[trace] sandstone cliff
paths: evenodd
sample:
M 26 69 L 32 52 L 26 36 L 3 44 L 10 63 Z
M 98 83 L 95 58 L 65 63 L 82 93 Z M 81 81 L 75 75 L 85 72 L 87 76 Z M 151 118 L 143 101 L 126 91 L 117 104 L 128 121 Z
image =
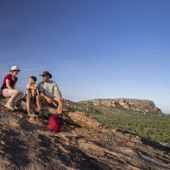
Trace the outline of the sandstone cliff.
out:
M 87 103 L 85 102 L 91 103 L 96 106 L 102 106 L 116 108 L 117 106 L 121 106 L 123 108 L 127 110 L 138 111 L 138 112 L 147 113 L 162 114 L 161 110 L 155 106 L 154 102 L 149 100 L 130 99 L 127 99 L 121 98 L 119 99 L 97 99 L 85 101 L 82 101 L 82 103 Z

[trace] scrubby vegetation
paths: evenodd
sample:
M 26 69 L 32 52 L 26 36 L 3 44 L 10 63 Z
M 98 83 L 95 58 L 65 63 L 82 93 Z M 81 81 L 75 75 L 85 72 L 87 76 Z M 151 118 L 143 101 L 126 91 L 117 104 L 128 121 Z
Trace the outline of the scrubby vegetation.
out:
M 129 131 L 133 133 L 142 137 L 147 138 L 152 140 L 166 143 L 170 143 L 170 116 L 165 116 L 167 115 L 161 116 L 147 115 L 143 115 L 137 114 L 137 115 L 126 113 L 112 113 L 106 112 L 108 113 L 103 113 L 98 115 L 95 113 L 90 113 L 90 115 L 94 117 L 100 122 L 106 125 L 116 128 L 121 128 Z
M 140 112 L 129 111 L 119 107 L 113 109 L 113 108 L 95 106 L 91 104 L 87 103 L 81 103 L 77 103 L 72 107 L 79 110 L 88 112 L 89 115 L 105 125 L 115 128 L 120 128 L 126 130 L 139 136 L 142 137 L 155 141 L 159 142 L 168 143 L 170 144 L 170 115 L 157 115 L 153 113 L 145 114 L 144 114 Z

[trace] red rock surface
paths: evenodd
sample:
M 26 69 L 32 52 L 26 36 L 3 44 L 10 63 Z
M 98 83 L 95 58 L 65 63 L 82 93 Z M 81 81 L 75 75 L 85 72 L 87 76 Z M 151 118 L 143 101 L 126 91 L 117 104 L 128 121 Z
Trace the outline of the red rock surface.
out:
M 170 169 L 170 148 L 157 143 L 142 139 L 129 133 L 118 130 L 108 128 L 103 126 L 94 120 L 87 117 L 85 113 L 81 112 L 69 112 L 65 117 L 65 122 L 62 127 L 62 131 L 59 133 L 53 133 L 48 131 L 46 122 L 32 121 L 28 119 L 27 115 L 22 112 L 11 112 L 0 106 L 0 170 L 68 170 L 78 169 L 83 170 L 109 170 L 113 169 L 126 170 L 137 170 L 141 169 L 166 170 Z

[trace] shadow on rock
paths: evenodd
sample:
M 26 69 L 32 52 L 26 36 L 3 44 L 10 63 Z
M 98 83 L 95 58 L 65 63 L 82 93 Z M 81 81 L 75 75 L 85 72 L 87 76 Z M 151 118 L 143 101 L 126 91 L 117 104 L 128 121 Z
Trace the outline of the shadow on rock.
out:
M 8 156 L 9 161 L 13 164 L 18 168 L 23 168 L 27 166 L 30 162 L 28 157 L 27 154 L 27 147 L 24 142 L 20 139 L 19 138 L 18 134 L 12 130 L 2 130 L 1 140 L 5 143 L 4 147 L 2 147 L 2 149 Z
M 111 170 L 111 168 L 107 165 L 100 162 L 96 159 L 91 157 L 86 154 L 81 150 L 80 149 L 73 146 L 63 145 L 63 146 L 68 152 L 67 154 L 63 153 L 60 151 L 58 152 L 58 156 L 66 166 L 70 166 L 74 161 L 75 167 L 76 169 L 87 170 L 103 170 L 103 169 L 107 170 Z
M 83 151 L 76 147 L 69 145 L 64 144 L 60 139 L 54 141 L 56 142 L 51 142 L 49 138 L 43 135 L 39 135 L 40 143 L 39 141 L 40 149 L 41 147 L 40 154 L 37 156 L 43 160 L 44 167 L 47 165 L 50 169 L 49 165 L 50 165 L 53 158 L 57 159 L 58 160 L 62 163 L 55 168 L 56 167 L 50 167 L 53 169 L 57 169 L 63 168 L 59 166 L 61 165 L 65 165 L 63 166 L 67 167 L 84 170 L 100 170 L 104 169 L 107 170 L 111 170 L 111 168 L 107 165 L 104 164 L 100 162 L 96 159 L 89 156 L 83 152 Z
M 28 120 L 24 118 L 25 119 L 21 119 L 19 122 L 20 126 L 23 130 L 29 131 L 27 132 L 31 132 L 35 130 L 39 130 L 48 131 L 48 129 L 47 129 L 45 124 L 41 125 L 37 124 L 36 122 L 34 123 L 29 122 Z
M 170 147 L 162 145 L 160 143 L 153 141 L 147 140 L 149 139 L 142 138 L 141 140 L 143 144 L 147 145 L 156 149 L 161 150 L 159 151 L 164 151 L 168 153 L 170 153 Z

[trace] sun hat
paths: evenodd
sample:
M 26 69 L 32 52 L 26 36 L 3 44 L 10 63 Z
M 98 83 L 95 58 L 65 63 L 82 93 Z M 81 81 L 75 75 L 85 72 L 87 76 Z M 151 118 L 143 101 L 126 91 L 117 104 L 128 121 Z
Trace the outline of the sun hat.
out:
M 49 76 L 49 78 L 52 78 L 52 73 L 51 75 L 48 71 L 44 71 L 40 76 L 45 77 L 45 76 Z
M 18 66 L 12 66 L 10 70 L 10 72 L 13 71 L 21 71 L 21 68 L 20 70 Z

